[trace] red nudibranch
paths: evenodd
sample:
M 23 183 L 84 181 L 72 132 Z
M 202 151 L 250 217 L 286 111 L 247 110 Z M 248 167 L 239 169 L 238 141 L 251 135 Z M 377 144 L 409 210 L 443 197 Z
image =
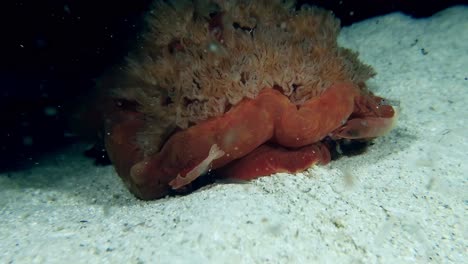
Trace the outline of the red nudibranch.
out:
M 103 91 L 103 111 L 106 149 L 119 175 L 134 194 L 141 199 L 156 199 L 178 190 L 189 190 L 193 181 L 206 172 L 213 171 L 219 176 L 247 180 L 279 172 L 299 172 L 315 164 L 329 163 L 333 145 L 345 141 L 369 141 L 391 130 L 396 118 L 393 108 L 366 88 L 365 81 L 374 75 L 372 68 L 360 62 L 355 52 L 338 46 L 339 21 L 329 12 L 318 8 L 306 6 L 296 9 L 294 1 L 267 0 L 253 1 L 232 0 L 176 1 L 155 1 L 153 8 L 147 15 L 147 26 L 143 39 L 123 64 L 103 76 L 97 86 Z

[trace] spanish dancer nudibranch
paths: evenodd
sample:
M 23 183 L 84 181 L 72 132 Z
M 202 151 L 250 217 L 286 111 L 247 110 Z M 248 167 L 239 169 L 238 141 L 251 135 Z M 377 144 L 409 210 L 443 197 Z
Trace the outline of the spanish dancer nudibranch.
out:
M 220 177 L 248 180 L 278 172 L 299 172 L 315 164 L 327 164 L 336 145 L 345 142 L 367 142 L 388 132 L 396 119 L 394 109 L 366 88 L 365 81 L 375 74 L 371 67 L 360 62 L 355 52 L 338 46 L 339 21 L 328 11 L 308 6 L 297 8 L 295 1 L 267 0 L 250 1 L 244 0 L 176 0 L 172 1 L 155 1 L 151 11 L 146 15 L 146 27 L 142 40 L 122 64 L 100 78 L 97 86 L 104 91 L 102 107 L 105 146 L 118 174 L 133 194 L 142 199 L 157 199 L 173 192 L 189 191 L 194 180 L 210 170 Z

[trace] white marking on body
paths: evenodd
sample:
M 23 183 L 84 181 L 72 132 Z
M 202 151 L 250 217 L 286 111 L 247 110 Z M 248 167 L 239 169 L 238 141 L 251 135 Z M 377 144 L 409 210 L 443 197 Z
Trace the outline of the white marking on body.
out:
M 184 176 L 178 174 L 176 178 L 172 180 L 169 184 L 173 189 L 177 189 L 186 185 L 190 183 L 201 175 L 209 171 L 211 163 L 215 160 L 223 156 L 226 153 L 220 149 L 217 144 L 213 144 L 211 148 L 207 157 Z

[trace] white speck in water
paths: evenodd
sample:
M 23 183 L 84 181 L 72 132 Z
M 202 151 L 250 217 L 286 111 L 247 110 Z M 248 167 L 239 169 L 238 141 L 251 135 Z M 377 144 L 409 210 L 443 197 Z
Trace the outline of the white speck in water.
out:
M 26 146 L 31 146 L 33 144 L 33 140 L 32 137 L 28 136 L 24 136 L 26 137 L 23 137 L 23 144 Z
M 65 131 L 64 133 L 64 137 L 66 138 L 70 138 L 78 136 L 77 135 L 71 132 Z
M 218 46 L 214 43 L 210 43 L 208 49 L 209 47 L 209 51 L 213 52 L 217 52 L 218 50 Z
M 70 14 L 71 11 L 68 5 L 64 5 L 64 11 L 69 14 Z
M 50 116 L 55 116 L 57 113 L 57 109 L 55 107 L 49 106 L 50 107 L 46 107 L 44 110 L 45 115 Z

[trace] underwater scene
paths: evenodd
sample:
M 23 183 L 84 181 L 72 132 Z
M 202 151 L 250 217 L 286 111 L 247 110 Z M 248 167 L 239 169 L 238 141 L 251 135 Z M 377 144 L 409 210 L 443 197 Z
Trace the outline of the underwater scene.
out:
M 465 263 L 468 258 L 466 220 L 468 216 L 468 105 L 468 5 L 462 1 L 407 1 L 181 0 L 140 0 L 133 3 L 53 1 L 43 3 L 13 2 L 11 6 L 8 49 L 0 75 L 1 81 L 0 204 L 0 263 L 457 263 Z

